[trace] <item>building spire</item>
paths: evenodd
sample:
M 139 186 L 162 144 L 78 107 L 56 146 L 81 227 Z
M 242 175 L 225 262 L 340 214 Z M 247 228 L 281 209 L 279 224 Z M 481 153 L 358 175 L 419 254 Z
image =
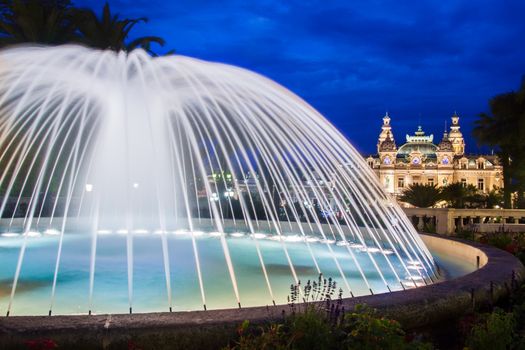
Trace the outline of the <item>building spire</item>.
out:
M 463 136 L 460 130 L 459 117 L 455 110 L 451 118 L 452 123 L 450 127 L 449 139 L 452 143 L 455 155 L 463 155 L 465 151 L 465 144 Z
M 394 136 L 392 132 L 392 129 L 390 123 L 391 119 L 387 110 L 384 117 L 383 118 L 383 126 L 382 124 L 380 135 L 379 133 L 377 148 L 378 153 L 379 153 L 381 144 L 386 140 L 388 139 L 395 144 Z

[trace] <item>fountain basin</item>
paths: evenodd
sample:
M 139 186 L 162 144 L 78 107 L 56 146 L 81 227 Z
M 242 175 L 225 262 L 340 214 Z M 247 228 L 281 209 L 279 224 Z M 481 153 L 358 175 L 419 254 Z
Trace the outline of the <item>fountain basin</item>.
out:
M 0 345 L 7 346 L 19 344 L 25 339 L 44 337 L 55 339 L 58 343 L 78 346 L 88 344 L 97 346 L 124 341 L 132 336 L 136 339 L 147 339 L 152 348 L 178 344 L 182 346 L 191 339 L 191 344 L 196 348 L 205 348 L 211 344 L 220 343 L 221 339 L 225 342 L 234 333 L 238 324 L 247 319 L 254 323 L 263 322 L 273 319 L 278 319 L 291 311 L 287 305 L 252 307 L 204 311 L 106 315 L 78 316 L 34 316 L 0 317 Z M 477 307 L 496 302 L 511 293 L 513 287 L 524 280 L 525 269 L 519 260 L 510 254 L 495 248 L 460 240 L 440 237 L 433 235 L 420 235 L 433 253 L 451 259 L 459 259 L 476 265 L 479 257 L 480 267 L 471 273 L 435 284 L 409 290 L 344 299 L 343 304 L 347 310 L 358 304 L 366 303 L 388 316 L 398 320 L 408 329 L 421 327 L 454 318 Z

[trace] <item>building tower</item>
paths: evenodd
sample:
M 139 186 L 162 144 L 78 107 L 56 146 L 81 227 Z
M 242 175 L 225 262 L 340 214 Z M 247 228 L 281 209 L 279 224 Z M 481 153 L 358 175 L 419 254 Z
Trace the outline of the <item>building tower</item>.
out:
M 455 156 L 460 156 L 464 155 L 465 149 L 465 144 L 463 136 L 460 130 L 459 117 L 455 111 L 454 114 L 451 118 L 452 120 L 452 124 L 450 128 L 449 139 L 452 144 Z
M 381 128 L 382 129 L 378 139 L 377 148 L 378 153 L 380 152 L 381 146 L 381 145 L 385 140 L 390 139 L 389 141 L 393 142 L 395 144 L 394 136 L 391 129 L 390 120 L 391 120 L 388 114 L 388 112 L 387 111 L 385 115 L 383 118 L 383 124 Z

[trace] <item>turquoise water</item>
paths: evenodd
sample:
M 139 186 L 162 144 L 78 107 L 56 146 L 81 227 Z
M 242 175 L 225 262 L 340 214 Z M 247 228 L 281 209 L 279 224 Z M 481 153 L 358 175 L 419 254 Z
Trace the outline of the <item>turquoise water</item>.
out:
M 52 284 L 58 247 L 58 236 L 27 237 L 27 245 L 17 288 L 10 315 L 47 315 L 50 305 Z M 129 309 L 126 234 L 99 234 L 96 257 L 92 313 L 126 313 Z M 65 234 L 58 277 L 53 314 L 83 314 L 89 311 L 89 285 L 91 236 L 87 234 Z M 160 235 L 144 234 L 133 234 L 133 312 L 168 311 L 169 307 Z M 173 310 L 199 310 L 203 307 L 190 235 L 177 235 L 169 234 L 168 241 Z M 207 309 L 238 307 L 219 238 L 205 235 L 197 238 Z M 242 306 L 271 305 L 272 300 L 266 284 L 253 240 L 247 237 L 238 238 L 228 237 L 227 242 L 232 259 L 239 290 Z M 276 303 L 286 303 L 290 288 L 294 281 L 281 242 L 263 239 L 259 242 Z M 0 313 L 5 314 L 9 301 L 9 296 L 23 238 L 19 237 L 0 237 Z M 303 283 L 309 279 L 317 280 L 318 274 L 310 254 L 304 242 L 285 242 L 286 247 L 298 276 Z M 332 243 L 332 248 L 342 268 L 354 295 L 370 294 L 346 248 Z M 333 277 L 344 291 L 344 296 L 350 295 L 343 283 L 333 258 L 326 245 L 318 243 L 311 243 L 314 255 L 324 276 Z M 368 278 L 371 287 L 375 293 L 387 292 L 386 288 L 367 254 L 358 249 L 353 249 L 355 255 Z M 450 279 L 472 271 L 476 268 L 471 264 L 457 262 L 451 257 L 435 254 L 436 261 Z M 391 289 L 402 289 L 392 272 L 389 273 L 384 255 L 373 254 Z M 400 263 L 390 256 L 391 261 L 397 269 Z

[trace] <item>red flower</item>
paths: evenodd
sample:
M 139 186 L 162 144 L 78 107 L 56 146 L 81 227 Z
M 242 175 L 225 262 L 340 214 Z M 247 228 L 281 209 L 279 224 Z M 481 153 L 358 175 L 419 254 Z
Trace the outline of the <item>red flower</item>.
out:
M 25 344 L 29 350 L 48 350 L 55 349 L 59 346 L 51 339 L 36 339 L 34 340 L 29 340 L 25 342 Z

